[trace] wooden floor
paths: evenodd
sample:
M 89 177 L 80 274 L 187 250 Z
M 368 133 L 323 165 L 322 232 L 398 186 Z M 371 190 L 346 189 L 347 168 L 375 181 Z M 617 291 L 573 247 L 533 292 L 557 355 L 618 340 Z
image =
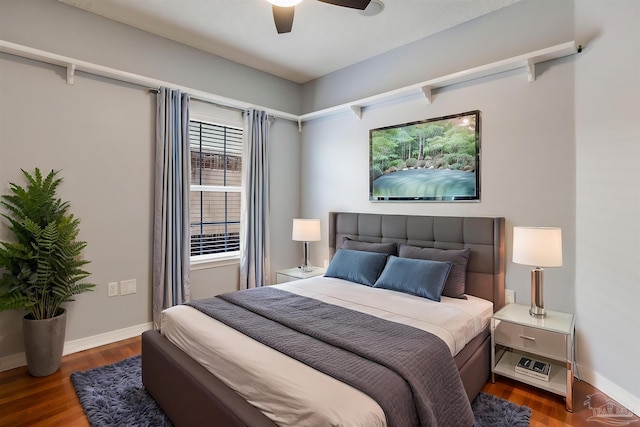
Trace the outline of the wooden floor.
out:
M 138 337 L 93 349 L 64 356 L 62 362 L 60 370 L 49 376 L 42 378 L 30 377 L 26 367 L 22 367 L 0 373 L 0 427 L 37 426 L 89 426 L 70 379 L 71 373 L 109 364 L 141 353 L 141 341 Z
M 141 350 L 141 343 L 138 337 L 70 355 L 64 357 L 59 371 L 52 375 L 44 378 L 34 378 L 29 375 L 27 369 L 23 367 L 0 373 L 0 427 L 35 426 L 89 426 L 70 380 L 70 374 L 76 371 L 82 371 L 108 364 L 139 354 Z M 531 427 L 580 426 L 596 425 L 586 419 L 594 414 L 584 403 L 588 395 L 599 392 L 587 383 L 575 381 L 574 413 L 566 413 L 564 401 L 561 397 L 503 378 L 498 378 L 495 384 L 489 383 L 482 389 L 486 392 L 532 408 Z
M 532 415 L 529 427 L 555 427 L 578 426 L 582 427 L 591 425 L 598 426 L 599 424 L 587 419 L 593 415 L 593 411 L 583 404 L 589 394 L 602 393 L 586 382 L 575 381 L 574 386 L 573 413 L 567 412 L 565 408 L 565 402 L 563 397 L 543 391 L 507 378 L 496 377 L 496 384 L 488 383 L 484 386 L 483 391 L 508 400 L 519 405 L 524 405 L 532 409 Z

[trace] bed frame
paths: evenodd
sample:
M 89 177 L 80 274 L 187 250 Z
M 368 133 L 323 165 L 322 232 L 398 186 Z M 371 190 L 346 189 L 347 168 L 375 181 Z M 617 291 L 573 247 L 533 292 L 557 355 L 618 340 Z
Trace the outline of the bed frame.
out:
M 416 246 L 449 249 L 472 248 L 467 269 L 466 293 L 492 301 L 497 312 L 504 304 L 505 250 L 505 218 L 418 216 L 330 212 L 329 217 L 329 244 L 331 257 L 341 245 L 345 236 L 360 241 L 405 243 Z M 169 341 L 157 331 L 147 331 L 142 334 L 142 379 L 145 387 L 176 426 L 214 425 L 258 427 L 275 426 L 273 422 Z M 473 400 L 489 378 L 490 368 L 490 336 L 488 328 L 458 353 L 455 359 L 469 399 Z

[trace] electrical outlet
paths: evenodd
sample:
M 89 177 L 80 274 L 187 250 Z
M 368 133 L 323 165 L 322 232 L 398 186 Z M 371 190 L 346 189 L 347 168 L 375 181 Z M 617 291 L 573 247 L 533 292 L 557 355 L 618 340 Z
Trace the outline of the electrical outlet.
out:
M 511 304 L 515 303 L 515 290 L 505 289 L 505 303 L 507 304 Z
M 118 282 L 111 282 L 109 283 L 108 284 L 108 296 L 110 297 L 117 296 L 118 294 Z
M 120 282 L 121 291 L 121 295 L 135 294 L 137 290 L 136 287 L 136 279 L 131 279 L 129 280 L 125 280 Z

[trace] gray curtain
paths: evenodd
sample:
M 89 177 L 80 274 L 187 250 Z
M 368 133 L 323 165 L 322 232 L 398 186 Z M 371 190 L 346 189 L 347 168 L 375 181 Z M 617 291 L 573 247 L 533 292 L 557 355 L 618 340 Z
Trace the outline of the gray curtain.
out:
M 153 309 L 153 321 L 155 330 L 160 328 L 160 315 L 162 310 L 189 300 L 190 251 L 189 212 L 189 188 L 190 165 L 189 142 L 189 95 L 176 90 L 161 88 L 157 96 L 154 215 L 153 244 L 153 275 L 152 279 Z
M 241 228 L 242 244 L 240 266 L 240 288 L 245 289 L 258 287 L 270 284 L 269 224 L 269 134 L 270 120 L 266 112 L 250 109 L 245 114 L 245 129 L 246 133 L 243 172 L 244 188 L 245 192 L 242 207 Z

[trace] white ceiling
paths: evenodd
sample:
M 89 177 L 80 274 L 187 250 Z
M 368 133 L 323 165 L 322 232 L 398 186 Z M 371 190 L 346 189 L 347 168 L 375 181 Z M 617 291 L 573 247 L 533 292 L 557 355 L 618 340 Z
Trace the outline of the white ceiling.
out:
M 375 16 L 364 16 L 360 11 L 330 5 L 314 0 L 304 0 L 296 7 L 293 31 L 287 34 L 277 34 L 272 17 L 271 5 L 264 0 L 58 0 L 63 2 L 146 31 L 226 58 L 298 83 L 305 82 L 377 55 L 512 4 L 521 0 L 383 0 L 385 5 L 383 12 Z

